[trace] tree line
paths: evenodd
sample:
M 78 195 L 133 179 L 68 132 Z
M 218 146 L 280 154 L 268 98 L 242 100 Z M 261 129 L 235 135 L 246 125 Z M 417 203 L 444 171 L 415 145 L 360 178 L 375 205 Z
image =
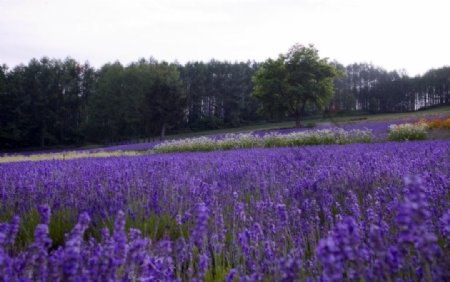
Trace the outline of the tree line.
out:
M 139 139 L 157 136 L 163 137 L 169 131 L 214 129 L 225 127 L 234 127 L 264 121 L 271 121 L 295 118 L 295 111 L 289 111 L 282 115 L 266 115 L 267 105 L 256 94 L 254 83 L 258 73 L 269 62 L 227 62 L 212 60 L 208 62 L 191 62 L 184 64 L 161 62 L 154 59 L 142 59 L 125 66 L 118 62 L 108 63 L 97 69 L 86 63 L 82 64 L 70 58 L 64 60 L 45 58 L 33 59 L 26 65 L 19 65 L 11 69 L 4 65 L 0 66 L 0 149 L 95 143 L 108 143 L 131 139 Z M 422 76 L 410 77 L 401 72 L 390 72 L 370 64 L 362 63 L 345 66 L 333 61 L 334 69 L 347 75 L 337 77 L 333 80 L 335 96 L 327 95 L 325 107 L 326 111 L 350 113 L 356 111 L 375 113 L 412 111 L 443 104 L 450 104 L 450 67 L 431 70 Z M 302 116 L 318 114 L 320 107 L 313 103 L 303 105 Z M 268 104 L 275 108 L 283 104 L 278 103 Z
M 332 104 L 335 111 L 346 112 L 361 111 L 371 113 L 388 113 L 414 111 L 440 105 L 450 104 L 450 67 L 445 67 L 430 70 L 421 76 L 410 77 L 403 72 L 395 71 L 388 72 L 382 68 L 366 63 L 352 64 L 347 66 L 337 63 L 335 63 L 337 69 L 347 72 L 345 76 L 335 80 L 335 96 Z

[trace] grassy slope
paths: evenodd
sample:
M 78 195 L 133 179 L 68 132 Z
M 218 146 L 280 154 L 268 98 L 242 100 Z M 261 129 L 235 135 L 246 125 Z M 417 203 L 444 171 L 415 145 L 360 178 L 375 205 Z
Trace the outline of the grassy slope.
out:
M 305 121 L 305 123 L 309 123 L 332 122 L 341 125 L 353 123 L 372 121 L 384 121 L 389 120 L 410 119 L 443 115 L 450 116 L 450 106 L 445 106 L 416 112 L 399 113 L 364 115 L 340 116 L 329 118 L 312 118 Z M 287 121 L 289 122 L 269 123 L 233 128 L 203 131 L 197 132 L 168 135 L 166 139 L 173 139 L 195 137 L 210 135 L 233 133 L 242 133 L 260 130 L 274 130 L 284 128 L 291 128 L 295 126 L 295 121 Z
M 424 117 L 443 116 L 450 116 L 450 106 L 444 106 L 416 112 L 366 115 L 339 116 L 328 118 L 311 118 L 305 121 L 305 124 L 310 123 L 319 123 L 326 122 L 341 125 L 364 122 L 379 121 L 410 119 L 415 119 Z M 20 161 L 33 161 L 59 159 L 70 159 L 88 157 L 100 157 L 121 156 L 125 155 L 130 156 L 138 154 L 134 152 L 105 152 L 95 153 L 71 152 L 68 148 L 67 151 L 59 153 L 50 153 L 34 154 L 30 156 L 16 155 L 7 155 L 0 158 L 0 163 Z M 196 137 L 221 134 L 234 133 L 244 133 L 253 131 L 274 130 L 285 128 L 291 128 L 295 126 L 295 122 L 289 121 L 290 122 L 269 123 L 233 128 L 176 134 L 167 136 L 167 139 L 175 139 Z M 86 149 L 95 148 L 100 148 L 103 146 L 91 146 L 82 147 Z M 446 138 L 449 133 L 445 133 L 438 137 Z

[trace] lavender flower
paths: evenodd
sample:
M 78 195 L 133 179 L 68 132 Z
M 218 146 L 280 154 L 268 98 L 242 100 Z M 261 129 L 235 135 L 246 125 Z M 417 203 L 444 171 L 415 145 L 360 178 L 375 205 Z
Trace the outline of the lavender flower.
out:
M 288 219 L 288 214 L 286 209 L 286 205 L 284 204 L 277 204 L 277 210 L 279 218 L 282 223 L 286 223 Z
M 114 244 L 115 264 L 118 266 L 122 265 L 125 261 L 127 254 L 127 246 L 125 230 L 125 215 L 123 211 L 119 211 L 116 218 L 114 226 L 114 231 L 113 236 Z
M 41 219 L 41 223 L 44 224 L 48 225 L 50 222 L 51 214 L 50 207 L 46 204 L 47 205 L 38 206 L 38 211 L 40 215 Z
M 317 250 L 317 255 L 322 264 L 323 270 L 323 278 L 328 281 L 337 281 L 345 279 L 349 279 L 352 280 L 361 278 L 362 270 L 366 260 L 366 251 L 361 239 L 358 224 L 352 217 L 344 217 L 342 221 L 337 223 L 331 234 L 326 238 L 320 240 Z
M 417 177 L 413 178 L 405 178 L 406 192 L 404 203 L 400 205 L 397 220 L 399 228 L 399 243 L 404 246 L 404 251 L 409 245 L 413 245 L 422 256 L 430 263 L 438 250 L 438 248 L 436 244 L 437 238 L 435 234 L 429 231 L 430 227 L 430 215 L 426 192 L 426 187 L 424 186 L 421 178 Z
M 235 279 L 237 273 L 236 268 L 235 270 L 234 268 L 230 270 L 225 280 L 225 282 L 233 282 Z
M 205 204 L 200 202 L 197 206 L 196 226 L 192 234 L 193 239 L 198 248 L 202 249 L 207 231 L 209 215 L 208 214 L 208 210 Z
M 450 245 L 450 210 L 447 210 L 442 216 L 439 221 L 439 228 L 441 236 L 446 240 L 447 245 Z
M 423 142 L 365 144 L 361 145 L 298 147 L 279 149 L 258 149 L 208 153 L 149 155 L 96 159 L 0 164 L 0 189 L 2 197 L 0 218 L 9 219 L 16 215 L 9 223 L 0 223 L 0 277 L 7 281 L 196 281 L 208 278 L 245 281 L 284 280 L 327 281 L 359 280 L 374 281 L 449 281 L 449 220 L 450 178 L 448 171 L 449 139 Z M 59 236 L 71 222 L 58 218 L 49 230 L 50 208 L 38 207 L 42 223 L 36 227 L 32 241 L 34 213 L 30 214 L 40 203 L 51 203 L 52 211 L 61 215 L 79 212 L 79 221 L 60 244 Z M 125 215 L 119 210 L 128 211 L 130 230 L 125 229 Z M 115 217 L 112 233 L 108 228 L 101 229 Z M 404 175 L 420 175 L 418 179 L 412 177 L 403 184 Z M 87 213 L 92 216 L 92 224 L 86 233 L 90 221 Z M 51 243 L 49 235 L 59 239 Z
M 80 215 L 78 222 L 72 231 L 65 244 L 65 253 L 63 267 L 63 271 L 65 279 L 72 280 L 76 280 L 77 275 L 79 275 L 80 267 L 80 261 L 83 259 L 80 257 L 81 253 L 81 249 L 83 246 L 83 235 L 88 226 L 90 219 L 89 215 L 86 212 Z
M 201 254 L 203 255 L 199 255 L 198 272 L 198 278 L 201 280 L 205 279 L 204 278 L 204 276 L 208 268 L 208 263 L 209 259 L 207 255 L 205 254 Z
M 361 218 L 361 214 L 360 207 L 359 205 L 357 196 L 351 191 L 349 191 L 349 195 L 347 199 L 347 206 L 349 207 L 351 216 L 356 219 L 358 220 Z
M 40 224 L 36 227 L 35 234 L 35 239 L 31 247 L 31 251 L 33 254 L 32 259 L 34 267 L 33 276 L 33 280 L 38 281 L 42 281 L 47 279 L 48 269 L 47 261 L 48 259 L 48 249 L 51 243 L 51 239 L 47 236 L 49 231 L 47 224 Z

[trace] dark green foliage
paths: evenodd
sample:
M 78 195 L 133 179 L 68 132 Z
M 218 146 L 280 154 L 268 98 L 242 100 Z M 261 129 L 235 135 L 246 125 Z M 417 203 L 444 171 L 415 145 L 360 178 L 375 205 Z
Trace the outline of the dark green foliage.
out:
M 257 101 L 251 95 L 253 86 L 251 79 L 257 68 L 257 64 L 249 62 L 245 63 L 237 63 L 221 62 L 213 60 L 207 63 L 195 62 L 191 63 L 187 63 L 184 67 L 180 67 L 181 71 L 181 77 L 185 85 L 188 100 L 187 115 L 187 122 L 192 129 L 214 129 L 229 126 L 238 126 L 247 122 L 259 120 L 260 116 L 256 113 L 257 105 Z
M 0 143 L 1 148 L 14 148 L 22 146 L 39 146 L 43 147 L 49 145 L 79 143 L 82 139 L 80 128 L 82 120 L 82 110 L 87 100 L 86 96 L 90 91 L 84 87 L 90 87 L 82 82 L 88 77 L 84 71 L 90 69 L 89 65 L 81 66 L 75 61 L 69 58 L 63 61 L 44 58 L 40 60 L 33 59 L 27 66 L 20 65 L 8 72 L 2 72 L 0 79 L 6 81 L 0 89 L 1 112 Z
M 296 45 L 291 48 L 287 54 L 281 54 L 277 60 L 269 59 L 259 70 L 253 78 L 255 89 L 253 94 L 261 103 L 262 111 L 272 119 L 275 115 L 289 115 L 295 117 L 297 127 L 301 126 L 300 122 L 304 115 L 307 107 L 312 107 L 317 109 L 321 109 L 329 104 L 334 94 L 333 80 L 341 75 L 332 64 L 329 64 L 326 59 L 321 59 L 318 54 L 318 50 L 311 45 L 307 47 L 300 45 Z
M 116 62 L 117 63 L 104 65 L 98 72 L 98 80 L 96 84 L 94 92 L 89 100 L 87 108 L 86 127 L 86 135 L 89 141 L 104 142 L 110 142 L 113 140 L 117 140 L 122 136 L 130 136 L 133 129 L 133 117 L 135 113 L 132 108 L 133 98 L 127 90 L 128 86 L 126 83 L 126 76 L 124 68 L 120 63 Z
M 373 113 L 401 112 L 414 111 L 422 108 L 426 108 L 450 103 L 450 67 L 445 67 L 435 70 L 431 70 L 422 76 L 412 78 L 401 72 L 394 71 L 390 72 L 378 67 L 366 63 L 358 64 L 354 64 L 344 67 L 338 63 L 334 63 L 337 69 L 346 70 L 347 76 L 335 80 L 335 84 L 336 94 L 329 108 L 336 112 L 350 112 L 355 110 Z
M 161 139 L 164 139 L 168 127 L 174 126 L 182 123 L 185 116 L 186 96 L 180 78 L 179 72 L 176 66 L 168 63 L 163 63 L 156 66 L 151 83 L 145 94 L 144 105 L 145 103 L 145 112 L 148 119 L 154 126 L 155 128 L 159 129 Z
M 89 101 L 87 112 L 87 119 L 85 129 L 88 140 L 96 142 L 112 142 L 129 138 L 140 138 L 160 133 L 162 136 L 168 128 L 179 125 L 184 118 L 186 98 L 178 69 L 174 64 L 160 63 L 152 59 L 148 61 L 143 59 L 124 68 L 119 62 L 103 66 L 99 71 L 94 93 Z
M 146 139 L 180 131 L 214 129 L 240 126 L 262 121 L 264 116 L 272 121 L 320 114 L 322 108 L 327 115 L 338 113 L 368 112 L 372 113 L 412 111 L 450 103 L 450 67 L 431 70 L 422 76 L 411 78 L 400 72 L 390 72 L 370 64 L 353 64 L 346 67 L 334 61 L 334 68 L 324 60 L 319 58 L 315 49 L 295 45 L 291 51 L 275 60 L 270 59 L 261 64 L 253 62 L 222 62 L 214 60 L 207 62 L 192 62 L 182 65 L 142 59 L 125 66 L 119 63 L 109 63 L 96 70 L 87 63 L 81 64 L 70 58 L 63 60 L 45 58 L 32 60 L 26 65 L 20 65 L 10 69 L 5 65 L 0 66 L 0 150 L 16 150 L 20 148 L 81 145 L 87 143 L 115 143 L 127 140 Z M 329 77 L 336 72 L 348 75 L 333 80 Z M 330 101 L 334 85 L 335 95 Z

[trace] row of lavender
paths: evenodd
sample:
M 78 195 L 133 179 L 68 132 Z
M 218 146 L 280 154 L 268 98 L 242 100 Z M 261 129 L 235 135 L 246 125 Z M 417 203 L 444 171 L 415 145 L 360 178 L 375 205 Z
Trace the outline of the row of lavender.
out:
M 450 274 L 450 140 L 435 141 L 321 146 L 293 148 L 240 150 L 223 152 L 155 155 L 138 157 L 0 164 L 0 216 L 11 223 L 0 224 L 0 276 L 6 281 L 21 279 L 57 281 L 166 280 L 232 280 L 238 277 L 240 281 L 273 280 L 333 281 L 350 280 L 449 280 Z M 27 235 L 35 233 L 31 244 Z
M 370 130 L 374 135 L 374 140 L 386 140 L 388 136 L 389 125 L 409 122 L 415 122 L 419 119 L 409 119 L 407 120 L 398 120 L 362 122 L 340 126 L 336 126 L 330 123 L 318 124 L 314 129 L 320 130 L 323 129 L 341 129 L 349 131 L 350 130 Z M 162 143 L 162 141 L 154 141 L 152 142 L 138 143 L 118 145 L 93 149 L 74 149 L 69 151 L 74 152 L 88 152 L 93 153 L 102 152 L 125 151 L 144 151 L 153 149 L 157 145 Z M 250 133 L 255 136 L 260 137 L 269 134 L 286 134 L 311 130 L 310 128 L 288 128 L 290 129 L 271 130 L 255 131 Z M 61 149 L 57 150 L 53 150 L 29 152 L 13 153 L 7 155 L 29 155 L 47 153 L 61 153 L 68 152 L 67 149 Z M 215 135 L 209 135 L 208 137 L 216 139 L 221 139 L 225 138 L 227 134 L 217 134 Z M 176 140 L 182 140 L 181 138 Z
M 331 129 L 342 129 L 347 131 L 356 130 L 369 130 L 373 133 L 375 141 L 386 140 L 388 136 L 389 126 L 393 124 L 398 124 L 406 122 L 414 122 L 418 119 L 409 120 L 395 120 L 363 122 L 359 122 L 352 124 L 337 126 L 331 123 L 318 124 L 314 129 L 316 130 Z M 109 151 L 115 151 L 120 150 L 124 151 L 131 150 L 149 150 L 162 143 L 162 141 L 154 141 L 156 142 L 143 143 L 120 145 L 103 148 L 89 150 L 90 152 Z M 310 128 L 291 128 L 287 129 L 254 131 L 249 133 L 257 137 L 262 137 L 271 134 L 279 134 L 281 135 L 307 131 L 312 129 Z M 208 136 L 207 137 L 219 140 L 225 138 L 228 134 L 217 134 Z
M 379 142 L 380 141 L 385 141 L 389 139 L 390 126 L 408 123 L 413 123 L 418 121 L 417 117 L 416 119 L 410 119 L 388 120 L 380 121 L 356 122 L 352 124 L 340 125 L 335 125 L 331 123 L 322 123 L 313 128 L 315 130 L 322 130 L 326 129 L 335 130 L 344 130 L 349 132 L 354 131 L 370 131 L 373 135 L 373 141 Z M 114 146 L 103 148 L 88 150 L 91 152 L 96 152 L 105 151 L 107 152 L 120 150 L 124 151 L 131 150 L 135 150 L 139 151 L 150 150 L 164 142 L 161 141 L 155 141 L 155 142 L 131 144 Z M 263 137 L 267 135 L 275 134 L 284 135 L 303 132 L 312 130 L 309 128 L 291 128 L 289 129 L 254 131 L 247 133 L 257 137 Z M 438 132 L 430 131 L 426 135 L 432 139 L 438 139 L 443 137 Z M 218 134 L 207 136 L 209 138 L 220 140 L 226 138 L 228 134 Z M 441 120 L 445 118 L 445 116 L 439 116 L 436 120 Z M 179 141 L 183 139 L 175 139 Z

